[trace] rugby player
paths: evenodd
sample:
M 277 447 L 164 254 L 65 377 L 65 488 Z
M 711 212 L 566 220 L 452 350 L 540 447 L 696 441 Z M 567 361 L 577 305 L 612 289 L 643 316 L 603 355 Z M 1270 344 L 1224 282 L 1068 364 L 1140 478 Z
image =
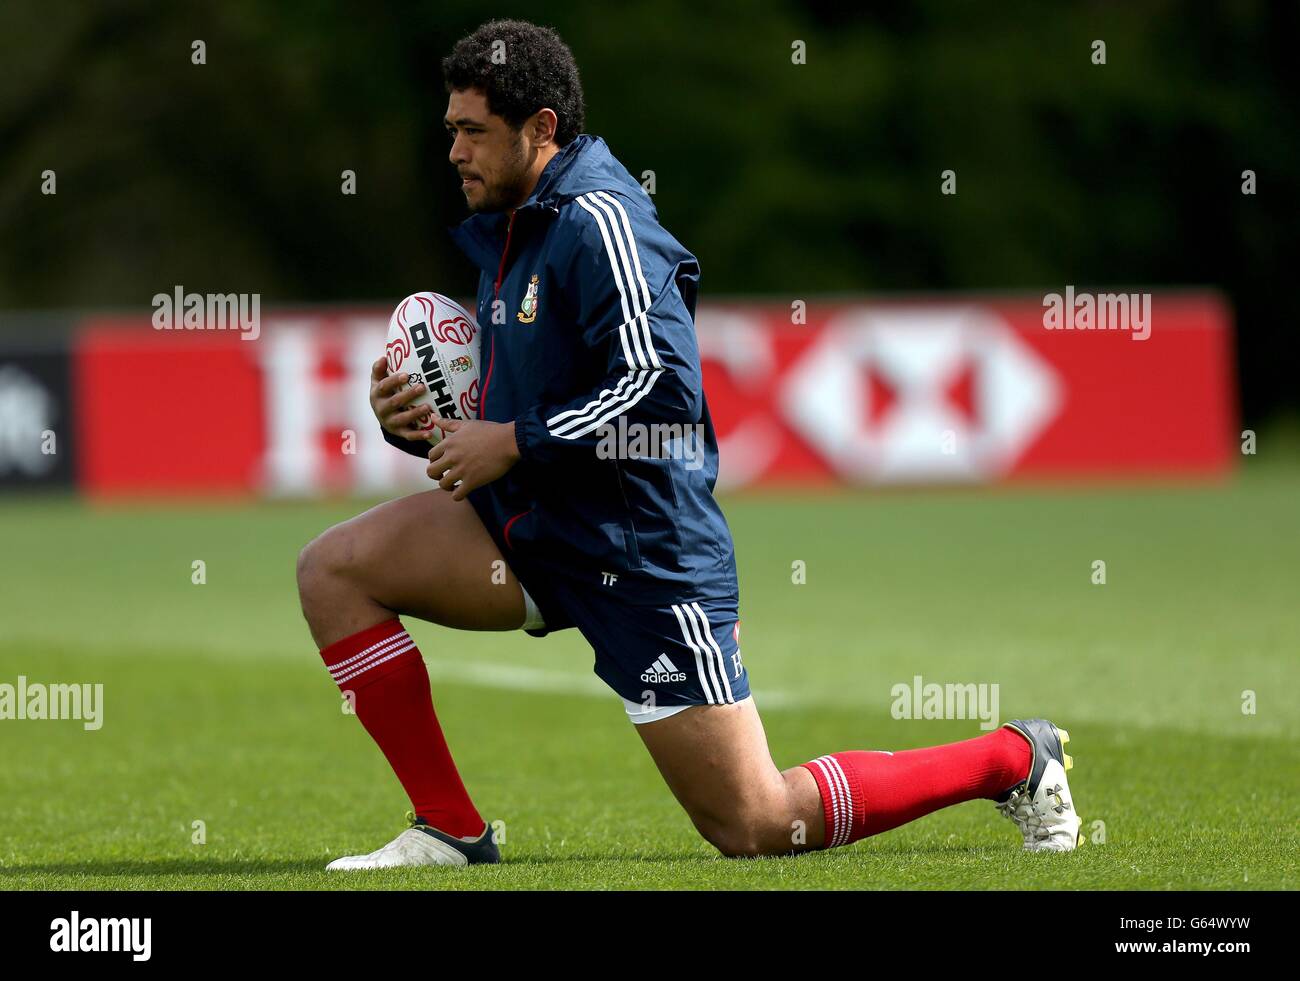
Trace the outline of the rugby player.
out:
M 894 751 L 848 749 L 782 770 L 772 760 L 741 655 L 734 542 L 713 493 L 718 463 L 716 439 L 703 389 L 693 317 L 701 272 L 695 257 L 661 226 L 653 202 L 600 138 L 584 133 L 584 97 L 574 57 L 555 31 L 516 20 L 491 21 L 458 42 L 443 63 L 450 156 L 471 216 L 453 231 L 454 240 L 480 271 L 477 301 L 483 365 L 478 420 L 435 420 L 445 436 L 432 450 L 419 429 L 431 410 L 409 404 L 424 390 L 375 361 L 369 401 L 390 444 L 424 458 L 438 488 L 386 503 L 326 531 L 302 550 L 297 568 L 302 610 L 325 663 L 412 801 L 411 826 L 375 852 L 337 859 L 330 870 L 498 862 L 495 838 L 463 783 L 436 717 L 422 655 L 399 621 L 403 615 L 462 630 L 550 632 L 576 627 L 595 650 L 595 671 L 617 695 L 667 784 L 701 835 L 727 857 L 784 854 L 849 844 L 959 802 L 985 797 L 1017 824 L 1026 850 L 1072 851 L 1081 828 L 1066 778 L 1065 732 L 1044 719 L 1011 722 L 993 732 L 949 745 Z M 607 426 L 675 426 L 699 435 L 703 454 L 694 464 L 671 452 L 634 457 L 597 452 Z

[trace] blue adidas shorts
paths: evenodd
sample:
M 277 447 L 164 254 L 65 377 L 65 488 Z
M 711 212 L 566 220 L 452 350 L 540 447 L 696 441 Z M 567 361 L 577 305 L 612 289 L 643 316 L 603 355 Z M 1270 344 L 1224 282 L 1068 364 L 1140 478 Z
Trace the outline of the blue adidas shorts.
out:
M 690 599 L 660 607 L 631 605 L 599 585 L 577 589 L 552 577 L 523 573 L 511 563 L 533 608 L 544 621 L 544 626 L 524 627 L 534 637 L 575 626 L 592 646 L 595 654 L 594 672 L 622 697 L 628 716 L 636 723 L 655 721 L 697 704 L 733 704 L 750 697 L 749 679 L 739 651 L 738 599 Z

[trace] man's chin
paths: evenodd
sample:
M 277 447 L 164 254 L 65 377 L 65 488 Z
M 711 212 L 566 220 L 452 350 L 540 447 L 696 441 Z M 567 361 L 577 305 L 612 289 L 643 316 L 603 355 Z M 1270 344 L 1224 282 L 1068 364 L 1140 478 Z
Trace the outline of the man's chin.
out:
M 491 213 L 498 212 L 503 210 L 496 201 L 484 197 L 473 198 L 466 194 L 466 204 L 469 211 L 473 213 Z

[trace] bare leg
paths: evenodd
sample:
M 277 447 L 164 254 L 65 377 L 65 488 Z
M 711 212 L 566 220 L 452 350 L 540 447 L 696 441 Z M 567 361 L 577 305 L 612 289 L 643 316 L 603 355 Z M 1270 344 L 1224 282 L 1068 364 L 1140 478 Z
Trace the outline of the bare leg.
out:
M 1005 727 L 980 736 L 943 745 L 896 751 L 847 750 L 780 772 L 770 758 L 763 729 L 751 700 L 727 706 L 696 706 L 672 717 L 637 727 L 666 781 L 702 835 L 727 855 L 769 855 L 844 844 L 900 826 L 932 812 L 971 799 L 997 800 L 1031 777 L 1034 749 L 1032 732 L 1042 730 L 1044 741 L 1061 732 L 1045 720 L 1033 720 L 1025 731 Z M 1051 780 L 1054 806 L 1038 801 L 1038 814 L 1054 826 L 1046 835 L 1020 828 L 1030 849 L 1071 850 L 1076 846 L 1078 822 L 1073 812 L 1058 744 L 1058 770 Z M 828 833 L 828 820 L 836 822 Z
M 699 705 L 660 721 L 635 726 L 669 787 L 703 837 L 728 856 L 787 854 L 821 847 L 825 838 L 823 808 L 816 780 L 802 765 L 780 772 L 771 758 L 761 721 L 752 698 L 733 705 Z
M 486 825 L 463 784 L 432 704 L 428 673 L 419 651 L 396 618 L 402 613 L 454 628 L 509 631 L 522 625 L 526 613 L 522 590 L 469 502 L 456 502 L 445 491 L 433 490 L 386 503 L 327 530 L 300 552 L 297 574 L 302 610 L 327 666 L 363 726 L 385 756 L 410 799 L 414 812 L 431 826 L 455 838 L 478 838 Z M 392 846 L 396 851 L 351 857 L 334 868 L 375 867 L 372 863 L 437 864 L 424 832 L 408 831 Z
M 303 549 L 298 559 L 297 574 L 303 614 L 320 649 L 401 613 L 449 627 L 476 630 L 513 630 L 523 625 L 525 609 L 521 587 L 468 501 L 455 502 L 446 491 L 432 490 L 382 504 L 327 530 Z

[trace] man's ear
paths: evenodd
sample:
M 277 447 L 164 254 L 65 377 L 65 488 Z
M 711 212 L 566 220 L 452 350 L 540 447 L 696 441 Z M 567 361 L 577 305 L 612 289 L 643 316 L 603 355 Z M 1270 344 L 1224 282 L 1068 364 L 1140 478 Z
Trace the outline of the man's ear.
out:
M 556 130 L 558 126 L 558 119 L 554 111 L 548 108 L 541 108 L 532 118 L 530 122 L 530 132 L 534 146 L 543 146 L 554 142 Z

